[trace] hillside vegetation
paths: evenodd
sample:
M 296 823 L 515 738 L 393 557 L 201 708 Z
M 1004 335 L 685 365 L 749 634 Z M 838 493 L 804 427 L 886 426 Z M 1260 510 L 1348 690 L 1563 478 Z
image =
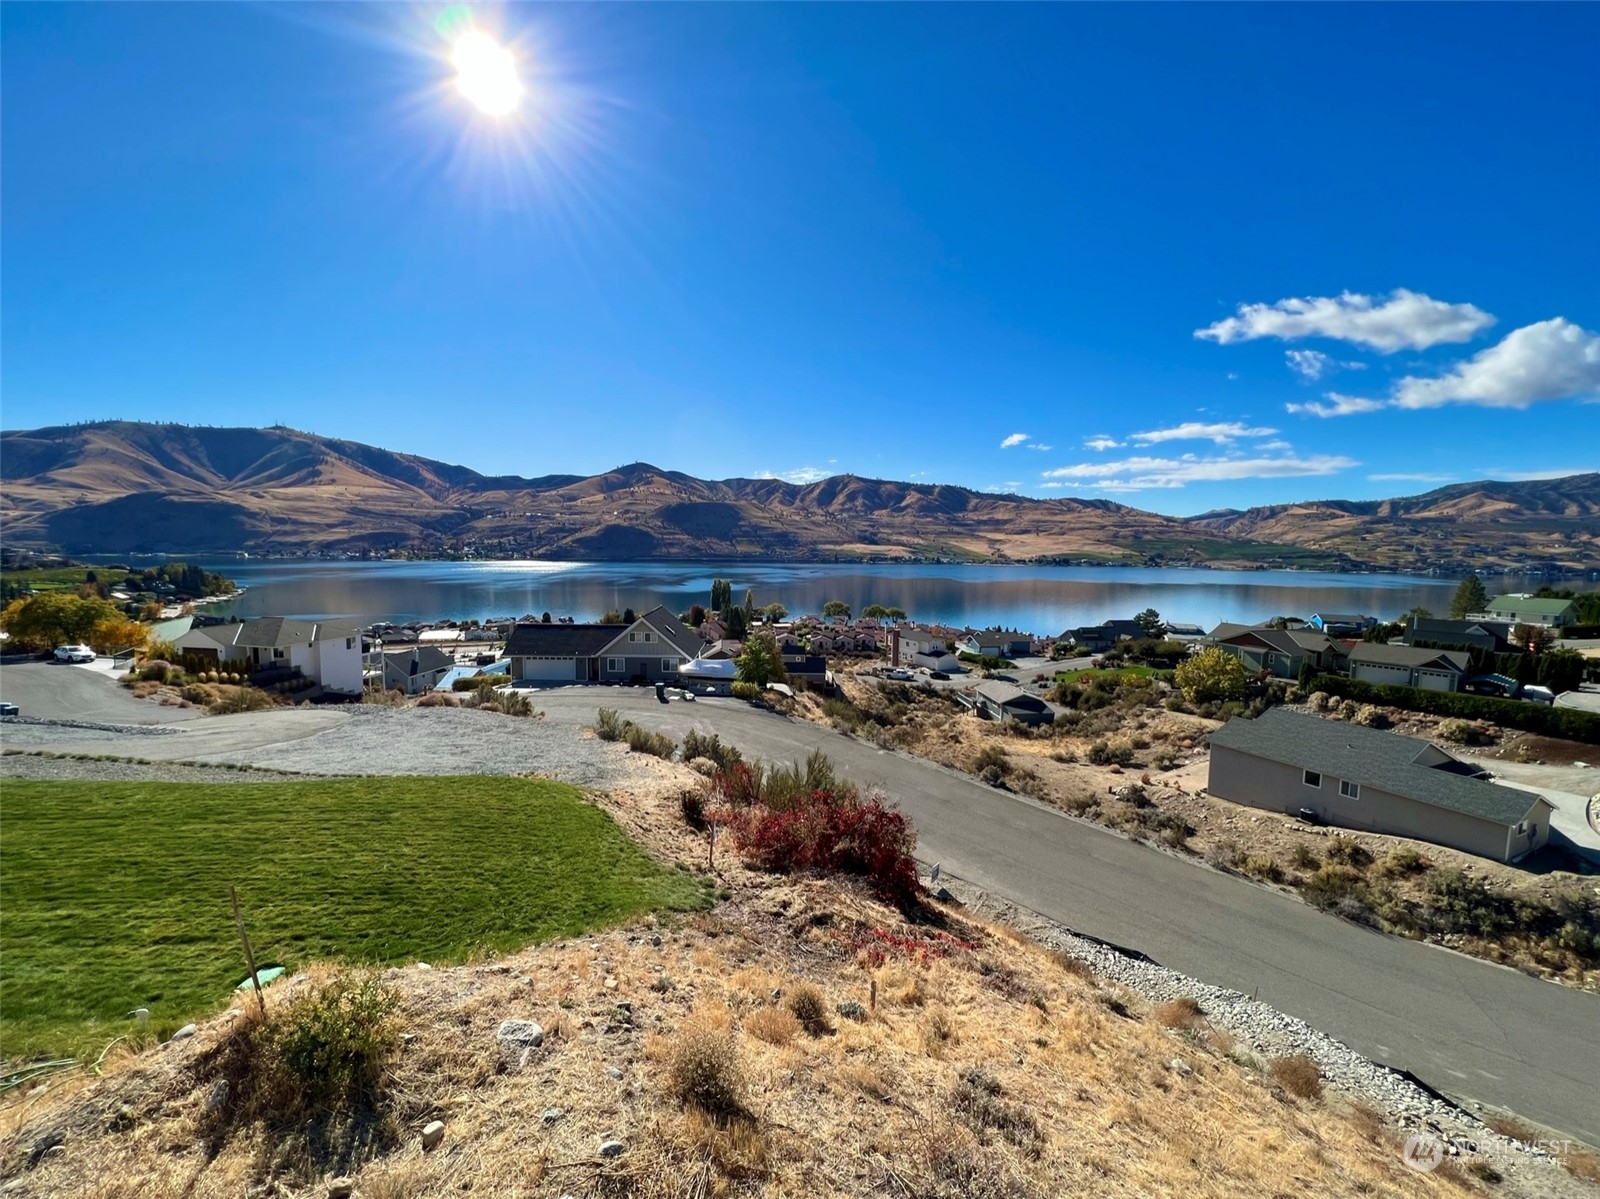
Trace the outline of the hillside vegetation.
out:
M 236 429 L 107 422 L 5 433 L 0 450 L 7 543 L 72 552 L 317 551 L 405 551 L 606 560 L 722 557 L 1032 559 L 1307 566 L 1493 567 L 1534 564 L 1576 568 L 1600 563 L 1600 474 L 1534 483 L 1460 485 L 1413 499 L 1360 505 L 1336 501 L 1176 519 L 1102 499 L 1042 499 L 841 475 L 802 486 L 771 479 L 704 480 L 639 463 L 594 476 L 489 477 L 459 466 L 284 428 Z

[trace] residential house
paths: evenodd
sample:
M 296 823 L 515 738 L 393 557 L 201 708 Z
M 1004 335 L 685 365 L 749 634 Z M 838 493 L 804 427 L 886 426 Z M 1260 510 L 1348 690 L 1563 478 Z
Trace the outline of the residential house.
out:
M 731 695 L 731 685 L 739 678 L 736 664 L 730 659 L 701 658 L 681 664 L 677 674 L 677 682 L 681 686 L 703 695 Z
M 965 668 L 958 655 L 947 650 L 934 650 L 927 652 L 920 652 L 910 657 L 910 664 L 933 671 L 940 671 L 946 673 L 965 673 Z
M 1494 597 L 1489 603 L 1484 618 L 1514 625 L 1525 624 L 1554 628 L 1562 628 L 1576 623 L 1574 602 L 1570 599 L 1550 598 L 1538 598 L 1521 594 L 1507 594 Z M 1469 619 L 1477 619 L 1480 614 L 1469 614 Z
M 1107 620 L 1100 625 L 1075 628 L 1066 633 L 1065 637 L 1073 641 L 1081 650 L 1091 653 L 1100 653 L 1112 649 L 1119 641 L 1143 639 L 1148 635 L 1134 620 Z
M 662 605 L 628 623 L 517 624 L 505 648 L 512 680 L 530 682 L 650 683 L 675 680 L 681 666 L 700 657 L 705 643 Z
M 1420 644 L 1463 650 L 1480 650 L 1496 654 L 1520 651 L 1510 640 L 1511 626 L 1502 622 L 1488 621 L 1454 620 L 1413 617 L 1408 620 L 1400 643 L 1414 646 Z
M 1027 725 L 1048 724 L 1054 719 L 1054 712 L 1040 696 L 1030 694 L 1019 687 L 999 680 L 986 680 L 975 687 L 967 699 L 979 716 L 1001 722 L 1012 721 Z
M 196 624 L 172 642 L 182 657 L 203 659 L 277 683 L 296 676 L 308 678 L 327 692 L 360 696 L 363 678 L 361 640 L 357 625 L 350 620 L 315 620 L 278 617 L 261 617 L 245 621 L 212 625 Z
M 381 684 L 384 691 L 399 689 L 407 695 L 419 695 L 435 689 L 441 680 L 455 665 L 452 654 L 436 646 L 422 646 L 414 649 L 386 652 L 381 654 Z
M 1220 798 L 1266 810 L 1294 814 L 1304 811 L 1332 825 L 1421 839 L 1504 862 L 1512 862 L 1542 847 L 1548 839 L 1551 804 L 1540 795 L 1487 782 L 1479 769 L 1422 740 L 1275 707 L 1254 720 L 1233 719 L 1211 735 L 1208 792 Z
M 702 652 L 700 656 L 706 659 L 719 659 L 730 660 L 735 659 L 742 653 L 744 643 L 737 639 L 724 638 L 710 643 Z
M 826 657 L 812 653 L 805 645 L 791 637 L 785 637 L 779 644 L 780 655 L 787 675 L 793 681 L 822 683 L 828 680 Z
M 1359 614 L 1325 613 L 1313 613 L 1308 622 L 1311 628 L 1332 637 L 1345 638 L 1357 638 L 1367 629 L 1375 626 L 1378 622 L 1375 617 Z
M 716 616 L 708 615 L 696 631 L 706 642 L 715 642 L 727 638 L 727 626 Z
M 961 649 L 974 655 L 1007 658 L 1025 657 L 1030 653 L 1033 639 L 1031 634 L 992 628 L 969 634 L 957 641 Z
M 1344 645 L 1319 632 L 1281 630 L 1259 627 L 1220 626 L 1211 636 L 1216 647 L 1239 659 L 1251 673 L 1267 673 L 1278 678 L 1297 679 L 1307 662 L 1319 673 L 1343 670 L 1347 650 Z
M 1350 678 L 1370 683 L 1406 686 L 1439 691 L 1460 691 L 1470 668 L 1470 655 L 1466 652 L 1363 642 L 1352 646 L 1347 660 Z
M 908 664 L 918 655 L 944 655 L 948 650 L 950 639 L 947 635 L 936 630 L 907 623 L 888 630 L 888 649 L 891 666 L 900 666 Z
M 1199 625 L 1190 623 L 1168 622 L 1166 626 L 1166 637 L 1170 639 L 1188 642 L 1198 642 L 1206 636 L 1205 632 Z

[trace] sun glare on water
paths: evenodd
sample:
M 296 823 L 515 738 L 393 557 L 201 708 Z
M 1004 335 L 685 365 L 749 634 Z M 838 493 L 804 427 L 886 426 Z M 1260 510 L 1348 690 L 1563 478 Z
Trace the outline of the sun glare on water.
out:
M 523 93 L 523 87 L 518 77 L 515 60 L 509 51 L 481 32 L 473 31 L 463 35 L 454 44 L 452 61 L 457 73 L 457 86 L 461 93 L 481 111 L 492 116 L 505 116 L 516 107 Z

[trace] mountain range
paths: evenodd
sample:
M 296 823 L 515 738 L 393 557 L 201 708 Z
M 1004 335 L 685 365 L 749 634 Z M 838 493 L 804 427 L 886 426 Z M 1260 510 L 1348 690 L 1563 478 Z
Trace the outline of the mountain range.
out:
M 616 560 L 676 558 L 1051 560 L 1429 570 L 1538 568 L 1580 572 L 1600 567 L 1600 472 L 1539 481 L 1459 483 L 1412 497 L 1375 501 L 1324 500 L 1170 518 L 1104 499 L 1037 498 L 841 475 L 804 485 L 769 479 L 704 480 L 640 463 L 593 476 L 486 476 L 461 466 L 285 428 L 222 428 L 129 422 L 105 422 L 0 433 L 0 514 L 7 546 L 76 553 L 405 553 Z

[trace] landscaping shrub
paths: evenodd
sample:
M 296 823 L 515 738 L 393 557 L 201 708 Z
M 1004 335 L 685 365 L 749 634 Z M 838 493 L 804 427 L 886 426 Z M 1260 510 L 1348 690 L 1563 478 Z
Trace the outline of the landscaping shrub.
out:
M 1491 721 L 1502 726 L 1592 744 L 1600 744 L 1600 715 L 1574 708 L 1548 706 L 1464 693 L 1434 691 L 1394 685 L 1378 685 L 1337 676 L 1322 675 L 1314 683 L 1318 689 L 1335 696 L 1412 711 L 1471 720 Z
M 985 745 L 975 756 L 972 763 L 973 772 L 982 775 L 991 770 L 995 772 L 997 778 L 1002 777 L 1009 772 L 1011 765 L 1009 757 L 1003 748 L 993 745 Z
M 1351 721 L 1357 725 L 1377 729 L 1385 729 L 1390 727 L 1391 722 L 1386 714 L 1378 707 L 1369 704 L 1360 706 Z
M 1376 867 L 1380 876 L 1388 878 L 1400 878 L 1409 877 L 1424 873 L 1432 868 L 1432 863 L 1415 849 L 1408 846 L 1395 846 Z
M 1291 854 L 1291 862 L 1297 868 L 1307 870 L 1313 870 L 1320 866 L 1320 861 L 1314 852 L 1304 843 L 1296 845 Z
M 1109 741 L 1101 739 L 1091 744 L 1088 754 L 1088 761 L 1095 765 L 1113 765 L 1125 766 L 1132 763 L 1134 756 L 1134 749 L 1131 743 L 1125 740 Z
M 721 741 L 717 734 L 703 734 L 692 728 L 683 738 L 680 755 L 685 762 L 700 758 L 705 758 L 715 763 L 719 768 L 728 769 L 742 760 L 742 755 L 736 747 Z
M 207 710 L 213 714 L 218 715 L 244 713 L 265 710 L 275 706 L 275 702 L 269 694 L 254 687 L 242 686 L 233 688 L 210 704 Z
M 744 1084 L 736 1045 L 732 1037 L 712 1028 L 700 1025 L 689 1025 L 681 1030 L 672 1046 L 667 1068 L 667 1087 L 669 1094 L 685 1107 L 692 1107 L 713 1116 L 729 1116 L 741 1113 Z
M 1152 1012 L 1152 1017 L 1163 1027 L 1174 1030 L 1191 1030 L 1200 1027 L 1205 1021 L 1203 1011 L 1196 1000 L 1189 996 L 1182 996 L 1158 1005 Z
M 788 777 L 810 778 L 830 784 L 808 790 L 785 783 L 773 789 L 760 770 L 742 762 L 718 775 L 713 785 L 724 806 L 710 818 L 733 831 L 741 855 L 751 867 L 779 873 L 810 869 L 864 877 L 884 898 L 908 909 L 921 892 L 914 860 L 915 834 L 907 818 L 874 795 L 862 796 L 857 789 L 834 780 L 831 763 L 818 752 Z
M 770 1044 L 782 1046 L 791 1043 L 801 1030 L 801 1023 L 788 1009 L 781 1007 L 764 1007 L 752 1013 L 744 1019 L 743 1026 L 746 1032 L 760 1040 Z
M 399 999 L 378 974 L 343 973 L 317 988 L 299 993 L 281 1006 L 269 1009 L 270 1019 L 256 1026 L 255 1033 L 271 1062 L 291 1076 L 296 1085 L 287 1089 L 291 1095 L 298 1089 L 306 1100 L 323 1107 L 345 1105 L 379 1084 L 381 1069 L 394 1050 L 398 1038 L 394 1015 Z
M 442 707 L 453 708 L 459 706 L 459 701 L 451 694 L 436 692 L 428 692 L 418 699 L 417 706 L 421 708 Z
M 492 688 L 498 686 L 503 685 L 509 681 L 508 675 L 497 672 L 492 672 L 454 679 L 452 683 L 452 692 L 466 692 Z
M 751 701 L 761 699 L 763 688 L 753 682 L 734 681 L 730 686 L 731 695 L 735 698 Z
M 1448 718 L 1441 721 L 1437 728 L 1437 734 L 1440 739 L 1456 744 L 1472 746 L 1490 743 L 1492 739 L 1488 732 L 1472 722 L 1458 718 Z
M 1276 883 L 1282 881 L 1283 873 L 1281 866 L 1269 855 L 1252 855 L 1246 858 L 1243 868 L 1246 873 L 1262 880 Z
M 1360 871 L 1373 862 L 1373 855 L 1358 842 L 1350 838 L 1337 835 L 1329 839 L 1325 855 L 1328 862 L 1344 865 Z
M 597 737 L 602 740 L 612 742 L 621 740 L 625 734 L 626 723 L 622 720 L 618 711 L 613 708 L 600 708 L 597 713 L 597 718 L 592 727 Z
M 1287 1092 L 1301 1099 L 1319 1099 L 1323 1093 L 1320 1071 L 1314 1059 L 1304 1053 L 1272 1060 L 1268 1066 L 1268 1076 Z
M 680 795 L 680 811 L 686 824 L 695 831 L 704 831 L 708 826 L 704 810 L 704 797 L 698 789 L 690 788 L 684 790 Z
M 664 759 L 672 759 L 677 749 L 677 743 L 668 735 L 648 730 L 629 721 L 625 726 L 624 737 L 631 752 L 642 752 Z

